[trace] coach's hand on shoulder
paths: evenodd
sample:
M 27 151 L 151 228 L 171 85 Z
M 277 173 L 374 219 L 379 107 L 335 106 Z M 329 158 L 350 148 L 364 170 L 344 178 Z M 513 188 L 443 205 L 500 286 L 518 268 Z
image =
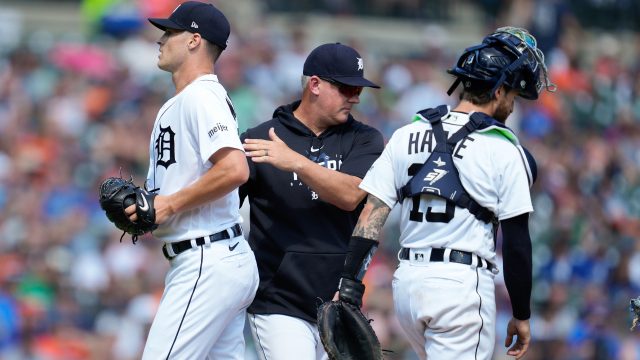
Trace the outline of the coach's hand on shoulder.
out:
M 289 148 L 276 134 L 274 128 L 270 128 L 269 133 L 270 140 L 258 139 L 245 139 L 244 147 L 246 154 L 253 161 L 257 163 L 268 163 L 284 171 L 290 171 L 295 172 L 307 159 L 303 156 Z
M 507 335 L 505 341 L 505 347 L 512 345 L 507 352 L 507 355 L 513 356 L 517 359 L 521 358 L 526 354 L 531 338 L 529 320 L 520 320 L 513 318 L 508 322 Z M 516 337 L 515 343 L 513 343 L 514 334 Z

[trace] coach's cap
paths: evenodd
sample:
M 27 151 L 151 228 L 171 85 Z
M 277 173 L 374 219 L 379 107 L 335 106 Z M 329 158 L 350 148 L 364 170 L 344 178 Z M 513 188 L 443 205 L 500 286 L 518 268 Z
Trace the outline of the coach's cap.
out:
M 380 86 L 364 78 L 364 63 L 362 58 L 356 50 L 348 46 L 338 43 L 322 44 L 314 49 L 307 58 L 304 64 L 303 71 L 303 75 L 310 76 L 316 76 L 333 80 L 339 83 L 352 86 L 379 88 Z
M 168 19 L 158 18 L 149 18 L 148 20 L 155 26 L 163 30 L 169 29 L 184 30 L 193 33 L 199 33 L 202 37 L 224 49 L 227 47 L 227 43 L 230 32 L 230 25 L 223 13 L 211 4 L 197 1 L 186 1 L 178 6 L 173 12 Z

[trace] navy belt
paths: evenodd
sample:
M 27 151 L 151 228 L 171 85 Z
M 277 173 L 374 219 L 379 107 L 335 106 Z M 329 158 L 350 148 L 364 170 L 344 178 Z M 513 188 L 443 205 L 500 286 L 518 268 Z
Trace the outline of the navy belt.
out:
M 229 230 L 233 233 L 233 237 L 236 237 L 242 235 L 242 227 L 238 224 L 236 224 L 230 228 L 224 230 L 206 237 L 199 237 L 195 239 L 196 246 L 201 246 L 205 244 L 208 237 L 210 243 L 216 242 L 221 240 L 230 239 Z M 189 240 L 185 240 L 173 243 L 165 243 L 162 249 L 164 256 L 169 260 L 173 258 L 183 252 L 192 248 L 192 239 L 187 239 Z M 166 248 L 169 246 L 173 249 L 174 256 L 170 256 L 170 255 Z
M 472 263 L 473 256 L 477 256 L 477 266 L 486 268 L 491 271 L 497 267 L 495 265 L 474 254 L 470 252 L 457 250 L 451 250 L 449 257 L 449 262 L 471 265 Z M 434 262 L 443 262 L 444 260 L 445 248 L 432 248 L 430 257 L 429 261 Z M 410 248 L 402 248 L 399 254 L 399 259 L 404 260 L 410 260 Z

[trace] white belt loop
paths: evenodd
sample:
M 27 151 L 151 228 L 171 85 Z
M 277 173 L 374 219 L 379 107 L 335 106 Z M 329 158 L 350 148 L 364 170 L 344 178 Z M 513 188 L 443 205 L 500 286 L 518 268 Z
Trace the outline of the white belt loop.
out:
M 193 249 L 194 251 L 197 247 L 198 246 L 196 242 L 196 239 L 191 239 L 190 242 L 192 251 Z
M 397 259 L 399 262 L 403 260 L 403 259 L 400 258 L 401 254 L 403 250 L 402 246 L 399 251 L 397 253 Z
M 233 231 L 233 227 L 234 226 L 230 227 L 224 230 L 228 232 L 227 233 L 229 237 L 229 239 L 231 239 L 235 238 L 235 236 Z
M 175 251 L 174 253 L 173 247 L 171 243 L 165 243 L 164 246 L 170 258 L 172 258 L 176 256 Z
M 447 248 L 445 248 L 443 258 L 443 262 L 446 264 L 448 264 L 450 259 L 450 254 L 452 250 L 453 249 Z
M 483 262 L 478 256 L 473 253 L 471 253 L 471 263 L 470 265 L 472 269 L 475 269 L 477 267 L 482 268 L 483 266 Z
M 210 248 L 212 243 L 211 239 L 212 235 L 208 235 L 204 237 L 204 244 L 203 246 L 207 248 Z

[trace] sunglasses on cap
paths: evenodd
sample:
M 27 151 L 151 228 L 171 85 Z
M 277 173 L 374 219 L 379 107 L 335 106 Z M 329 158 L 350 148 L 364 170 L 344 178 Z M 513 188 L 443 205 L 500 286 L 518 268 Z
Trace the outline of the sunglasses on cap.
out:
M 348 98 L 352 98 L 354 96 L 358 96 L 362 93 L 363 87 L 359 86 L 352 86 L 343 84 L 331 79 L 320 77 L 319 76 L 320 79 L 333 85 L 337 87 L 340 93 L 344 96 Z

